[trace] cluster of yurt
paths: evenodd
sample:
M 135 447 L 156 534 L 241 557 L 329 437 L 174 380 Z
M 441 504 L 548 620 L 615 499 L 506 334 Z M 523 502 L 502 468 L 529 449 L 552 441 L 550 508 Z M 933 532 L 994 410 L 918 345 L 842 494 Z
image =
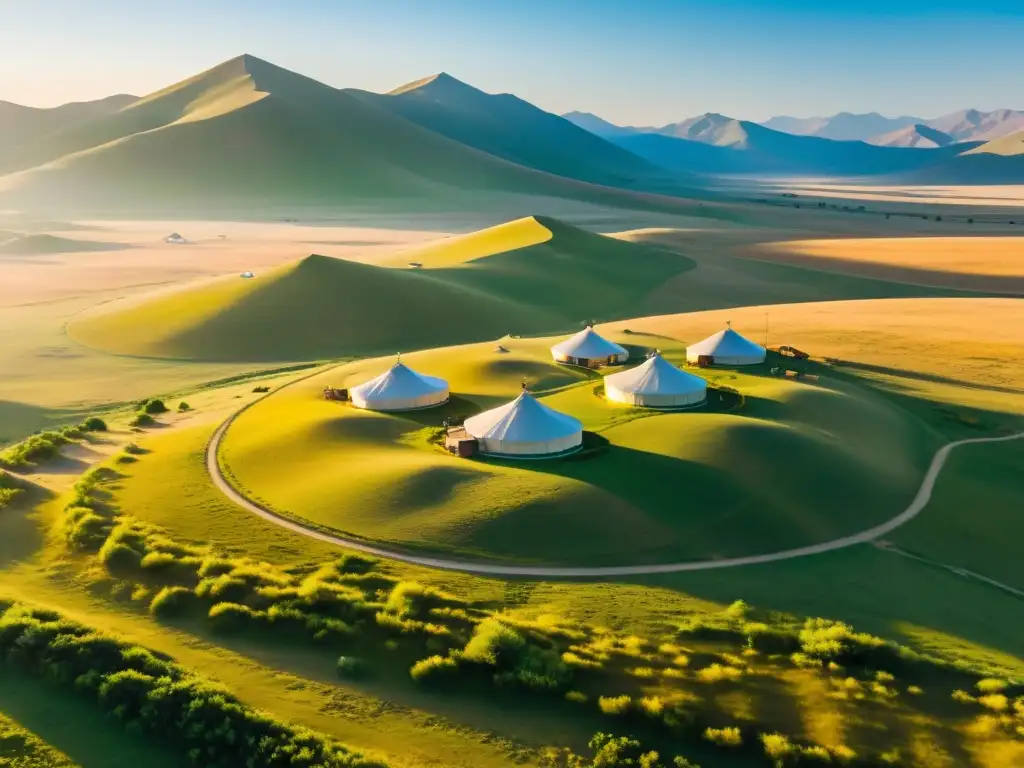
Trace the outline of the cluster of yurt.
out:
M 474 443 L 474 450 L 484 455 L 517 458 L 543 458 L 568 454 L 580 448 L 583 441 L 583 425 L 578 419 L 555 410 L 539 401 L 528 391 L 524 382 L 522 392 L 510 402 L 467 419 L 462 428 L 466 439 Z M 705 401 L 707 386 L 704 379 L 683 370 L 666 360 L 656 350 L 640 365 L 604 377 L 605 395 L 608 400 L 638 407 L 673 409 L 695 406 Z M 418 373 L 402 363 L 399 357 L 392 367 L 380 375 L 347 391 L 344 396 L 356 407 L 383 412 L 411 411 L 441 405 L 449 400 L 449 384 L 443 379 Z M 602 337 L 589 324 L 584 330 L 550 349 L 555 361 L 592 368 L 620 364 L 630 357 L 627 349 Z M 765 360 L 765 350 L 729 328 L 687 348 L 687 361 L 697 363 L 733 366 L 759 363 Z M 508 351 L 499 345 L 498 351 Z

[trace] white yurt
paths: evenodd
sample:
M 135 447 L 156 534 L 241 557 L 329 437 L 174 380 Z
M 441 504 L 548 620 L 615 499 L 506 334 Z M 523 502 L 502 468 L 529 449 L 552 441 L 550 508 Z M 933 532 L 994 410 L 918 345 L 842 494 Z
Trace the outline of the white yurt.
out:
M 605 395 L 608 400 L 636 406 L 655 408 L 672 408 L 698 404 L 705 401 L 707 385 L 704 379 L 684 371 L 664 359 L 659 353 L 655 352 L 642 364 L 631 369 L 604 377 Z
M 609 365 L 623 362 L 628 359 L 628 351 L 623 347 L 602 337 L 594 330 L 592 325 L 588 325 L 585 329 L 566 340 L 551 347 L 551 352 L 555 361 L 588 367 L 596 367 L 600 365 Z
M 582 446 L 582 425 L 579 420 L 554 410 L 540 402 L 524 388 L 518 397 L 509 403 L 467 419 L 464 424 L 465 431 L 472 437 L 478 439 L 479 451 L 484 454 L 528 458 L 535 458 L 568 453 Z
M 349 393 L 350 402 L 357 407 L 377 411 L 405 411 L 433 407 L 447 402 L 449 398 L 449 384 L 440 378 L 420 374 L 402 363 L 399 359 L 389 370 L 371 380 L 352 388 Z
M 717 365 L 736 366 L 756 364 L 764 362 L 766 355 L 765 348 L 747 339 L 735 331 L 731 329 L 731 323 L 727 323 L 727 328 L 687 348 L 687 361 L 696 364 L 701 356 L 709 356 L 711 364 Z

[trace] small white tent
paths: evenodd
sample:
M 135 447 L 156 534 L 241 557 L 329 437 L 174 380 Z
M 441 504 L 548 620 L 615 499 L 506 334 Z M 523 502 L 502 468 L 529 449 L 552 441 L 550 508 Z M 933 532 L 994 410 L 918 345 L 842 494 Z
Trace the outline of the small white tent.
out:
M 449 395 L 449 386 L 445 380 L 415 372 L 399 360 L 385 373 L 350 390 L 350 400 L 356 407 L 379 411 L 405 411 L 432 407 L 447 402 Z
M 765 348 L 747 339 L 730 328 L 732 323 L 726 323 L 730 327 L 686 348 L 687 362 L 697 363 L 702 356 L 711 357 L 711 363 L 717 365 L 736 366 L 756 364 L 764 362 L 766 355 Z
M 464 426 L 467 433 L 478 440 L 480 452 L 484 454 L 528 458 L 536 458 L 568 453 L 582 446 L 582 425 L 579 420 L 554 410 L 538 401 L 525 388 L 516 399 L 504 405 L 477 415 L 466 420 Z
M 686 372 L 671 364 L 656 352 L 642 364 L 629 370 L 604 377 L 605 395 L 608 400 L 642 407 L 661 408 L 681 407 L 705 402 L 707 385 L 703 378 Z
M 588 367 L 596 367 L 600 365 L 609 365 L 623 362 L 628 359 L 628 351 L 623 347 L 600 336 L 589 324 L 585 329 L 566 340 L 551 347 L 551 352 L 555 361 Z

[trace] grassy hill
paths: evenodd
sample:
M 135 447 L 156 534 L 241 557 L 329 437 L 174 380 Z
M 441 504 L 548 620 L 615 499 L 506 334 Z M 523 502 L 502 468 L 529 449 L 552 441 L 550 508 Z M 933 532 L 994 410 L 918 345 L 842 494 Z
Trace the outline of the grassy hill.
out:
M 546 112 L 511 94 L 487 94 L 444 73 L 404 85 L 385 96 L 352 90 L 355 95 L 433 131 L 467 145 L 518 164 L 557 175 L 603 185 L 658 191 L 679 191 L 685 178 L 673 179 L 671 174 L 556 115 Z
M 56 131 L 62 131 L 98 118 L 110 115 L 124 108 L 136 100 L 135 96 L 121 94 L 93 101 L 68 103 L 54 108 L 36 108 L 0 101 L 0 170 L 20 162 L 19 155 L 22 145 L 38 141 L 41 137 Z
M 0 255 L 49 255 L 71 253 L 121 250 L 132 247 L 121 243 L 112 243 L 88 240 L 82 240 L 46 234 L 30 234 L 18 235 L 0 232 Z
M 575 328 L 592 317 L 615 318 L 628 316 L 665 280 L 693 266 L 687 258 L 649 247 L 606 238 L 548 218 L 532 217 L 401 254 L 393 263 L 425 262 L 429 269 L 388 268 L 315 255 L 246 280 L 232 275 L 194 288 L 125 304 L 109 305 L 72 323 L 70 335 L 91 347 L 135 355 L 211 360 L 271 360 L 319 358 L 427 347 L 439 344 L 491 339 L 508 334 Z
M 920 183 L 971 184 L 1024 184 L 1024 129 L 974 147 L 963 153 L 949 159 L 943 163 L 925 168 L 916 173 L 907 175 L 904 179 L 909 182 Z
M 411 419 L 341 407 L 317 397 L 324 385 L 353 386 L 390 365 L 390 359 L 358 362 L 327 372 L 269 398 L 244 413 L 230 429 L 222 460 L 242 486 L 275 508 L 328 527 L 405 546 L 510 560 L 568 564 L 620 564 L 738 556 L 799 546 L 851 533 L 893 516 L 910 502 L 935 441 L 918 422 L 869 390 L 832 382 L 816 387 L 742 373 L 711 372 L 712 381 L 741 389 L 747 401 L 739 411 L 723 414 L 713 393 L 708 412 L 656 414 L 610 404 L 594 393 L 599 380 L 552 363 L 548 348 L 556 338 L 502 341 L 511 352 L 497 355 L 490 343 L 414 354 L 407 359 L 415 369 L 447 379 L 455 396 L 445 412 L 466 415 L 510 399 L 524 376 L 535 390 L 558 389 L 543 400 L 556 409 L 576 416 L 610 443 L 606 451 L 585 459 L 559 462 L 459 462 L 428 444 L 419 432 L 423 424 L 436 425 L 445 413 L 428 411 Z M 675 361 L 683 357 L 684 342 L 665 337 L 612 333 L 620 343 L 660 348 Z M 330 466 L 347 466 L 344 474 L 329 471 Z
M 118 112 L 47 135 L 21 146 L 0 181 L 3 199 L 25 206 L 60 206 L 80 210 L 162 214 L 172 211 L 211 216 L 211 211 L 245 210 L 248 215 L 263 208 L 295 208 L 344 204 L 388 209 L 443 206 L 481 207 L 484 193 L 552 196 L 637 207 L 677 205 L 668 199 L 645 201 L 625 192 L 589 185 L 520 166 L 435 133 L 355 96 L 249 56 L 242 56 L 139 100 Z

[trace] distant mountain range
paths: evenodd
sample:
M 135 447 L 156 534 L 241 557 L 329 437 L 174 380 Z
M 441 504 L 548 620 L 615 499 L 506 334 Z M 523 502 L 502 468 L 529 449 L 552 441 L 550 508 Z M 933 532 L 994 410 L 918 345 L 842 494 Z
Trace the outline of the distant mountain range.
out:
M 245 54 L 143 98 L 119 97 L 63 110 L 66 119 L 50 120 L 45 130 L 0 131 L 0 197 L 20 204 L 135 211 L 229 208 L 260 212 L 314 206 L 366 206 L 390 210 L 438 206 L 468 208 L 485 206 L 487 195 L 549 196 L 610 205 L 677 208 L 682 202 L 639 198 L 635 192 L 691 193 L 686 174 L 669 171 L 512 96 L 491 96 L 442 74 L 383 95 L 337 89 Z M 37 118 L 33 114 L 11 108 L 8 123 L 20 125 Z
M 935 182 L 976 183 L 1024 183 L 1024 170 L 1017 165 L 1014 138 L 1024 133 L 1012 131 L 1023 114 L 1009 110 L 987 113 L 969 110 L 932 121 L 948 130 L 910 118 L 889 119 L 878 115 L 845 115 L 799 121 L 793 118 L 776 118 L 763 124 L 734 119 L 714 112 L 658 127 L 617 126 L 590 113 L 570 112 L 564 118 L 660 166 L 673 170 L 709 174 L 889 177 L 893 180 L 925 178 Z M 768 122 L 800 130 L 850 136 L 861 118 L 863 132 L 889 127 L 893 130 L 865 141 L 788 132 L 770 128 Z M 989 142 L 964 136 L 983 135 L 1002 134 Z
M 1024 113 L 1008 110 L 986 113 L 969 110 L 932 121 L 851 115 L 785 123 L 791 130 L 845 136 L 887 128 L 868 142 L 790 133 L 713 112 L 661 127 L 617 126 L 588 113 L 551 114 L 511 94 L 489 94 L 442 72 L 382 94 L 335 88 L 246 54 L 141 98 L 123 95 L 46 110 L 0 102 L 0 207 L 72 209 L 77 213 L 231 215 L 277 215 L 302 209 L 395 211 L 491 209 L 495 202 L 546 196 L 609 206 L 649 208 L 707 216 L 726 215 L 680 198 L 701 196 L 711 174 L 867 177 L 942 183 L 1024 183 L 1023 127 Z
M 815 136 L 845 141 L 856 140 L 887 146 L 888 138 L 919 125 L 945 134 L 954 142 L 971 141 L 989 141 L 1024 129 L 1024 112 L 1006 109 L 984 112 L 971 108 L 932 119 L 908 116 L 889 118 L 876 113 L 856 114 L 845 112 L 829 117 L 796 118 L 785 116 L 774 117 L 761 124 L 768 128 L 796 135 Z M 928 146 L 921 144 L 902 144 L 902 146 Z M 910 131 L 928 136 L 927 131 Z

